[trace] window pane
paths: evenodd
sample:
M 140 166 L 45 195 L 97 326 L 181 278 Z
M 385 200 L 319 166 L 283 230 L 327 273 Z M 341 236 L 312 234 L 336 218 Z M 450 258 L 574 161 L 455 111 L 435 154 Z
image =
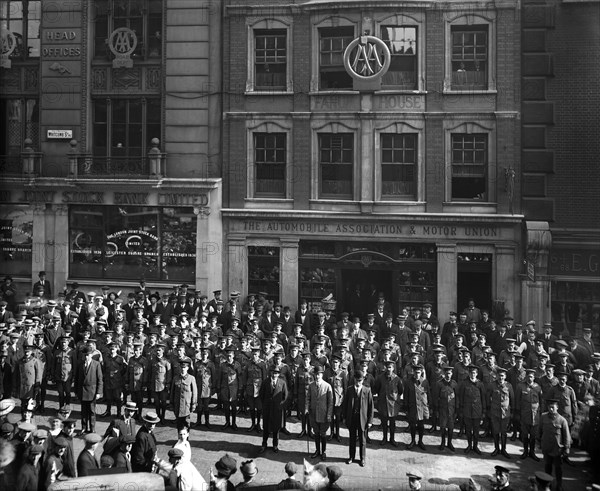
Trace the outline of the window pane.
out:
M 354 37 L 354 27 L 346 26 L 347 27 L 324 28 L 319 29 L 320 43 L 320 89 L 351 89 L 353 86 L 352 78 L 346 71 L 343 64 L 343 53 Z
M 487 135 L 483 134 L 478 134 L 466 135 L 456 134 L 451 136 L 452 146 L 452 199 L 478 199 L 483 200 L 487 199 Z
M 322 197 L 333 196 L 348 198 L 353 196 L 353 134 L 325 134 L 319 134 L 320 158 L 320 188 Z
M 191 209 L 179 208 L 162 208 L 162 228 L 161 239 L 162 261 L 161 267 L 162 271 L 162 279 L 193 282 L 195 275 L 196 247 L 196 217 Z
M 33 214 L 32 209 L 28 206 L 4 206 L 0 215 L 0 255 L 3 274 L 30 276 L 32 265 Z
M 255 86 L 258 88 L 265 87 L 274 88 L 272 87 L 286 88 L 287 45 L 287 32 L 285 29 L 257 30 L 254 31 L 255 39 Z
M 255 133 L 254 138 L 255 166 L 255 195 L 260 196 L 285 197 L 286 144 L 286 133 Z
M 382 163 L 382 197 L 400 199 L 398 198 L 413 199 L 416 197 L 416 149 L 417 135 L 413 134 L 381 134 Z
M 452 26 L 452 87 L 460 90 L 471 89 L 487 89 L 488 37 L 487 25 L 479 26 Z
M 387 26 L 382 26 L 381 31 L 382 39 L 387 45 L 391 53 L 391 61 L 389 71 L 383 76 L 382 83 L 385 86 L 391 86 L 400 88 L 413 89 L 417 87 L 417 27 Z

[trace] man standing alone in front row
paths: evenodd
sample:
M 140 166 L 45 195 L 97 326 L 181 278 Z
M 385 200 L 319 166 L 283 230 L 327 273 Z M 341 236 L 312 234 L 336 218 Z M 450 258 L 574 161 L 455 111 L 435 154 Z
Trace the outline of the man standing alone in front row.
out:
M 364 374 L 359 370 L 354 373 L 354 384 L 347 389 L 343 402 L 342 413 L 349 431 L 350 436 L 349 447 L 349 458 L 345 463 L 350 464 L 355 460 L 357 439 L 358 439 L 359 448 L 360 466 L 364 467 L 366 463 L 366 440 L 367 430 L 371 427 L 374 413 L 373 397 L 370 387 L 363 386 Z
M 314 369 L 315 379 L 309 386 L 307 394 L 305 412 L 309 414 L 310 424 L 314 432 L 315 436 L 316 451 L 311 455 L 311 458 L 321 458 L 324 462 L 326 459 L 326 444 L 327 440 L 326 436 L 331 422 L 333 410 L 333 391 L 331 385 L 323 380 L 324 369 L 322 365 L 319 365 Z

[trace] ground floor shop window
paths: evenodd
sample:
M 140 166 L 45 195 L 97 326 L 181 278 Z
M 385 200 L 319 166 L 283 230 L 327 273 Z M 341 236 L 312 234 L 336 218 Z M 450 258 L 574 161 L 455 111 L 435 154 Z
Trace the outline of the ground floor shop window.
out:
M 33 212 L 30 206 L 5 206 L 0 214 L 0 271 L 4 274 L 30 276 L 32 268 L 33 217 Z
M 600 334 L 600 283 L 596 282 L 572 281 L 558 281 L 551 282 L 551 300 L 552 324 L 555 330 L 565 335 L 581 335 L 583 327 L 588 327 L 592 329 L 595 338 Z
M 70 273 L 71 277 L 130 279 L 144 278 L 154 280 L 185 281 L 193 282 L 195 277 L 196 218 L 191 208 L 110 206 L 104 207 L 90 207 L 83 206 L 70 208 Z
M 274 302 L 279 300 L 280 282 L 280 249 L 277 247 L 261 246 L 248 246 L 248 288 L 250 293 L 265 293 L 268 300 Z

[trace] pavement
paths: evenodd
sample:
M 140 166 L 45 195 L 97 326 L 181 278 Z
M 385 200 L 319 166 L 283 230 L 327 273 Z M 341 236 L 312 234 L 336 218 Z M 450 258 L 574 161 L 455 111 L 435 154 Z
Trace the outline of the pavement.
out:
M 345 462 L 348 457 L 348 429 L 341 428 L 342 443 L 333 440 L 328 442 L 326 465 L 338 465 L 344 473 L 337 483 L 342 489 L 367 491 L 372 490 L 395 490 L 407 484 L 406 471 L 417 469 L 425 476 L 423 482 L 430 485 L 457 484 L 465 483 L 471 478 L 484 490 L 490 490 L 496 464 L 510 469 L 513 490 L 530 490 L 528 478 L 539 470 L 544 470 L 543 461 L 536 462 L 529 458 L 522 460 L 518 458 L 522 450 L 520 441 L 508 442 L 507 449 L 512 458 L 508 460 L 502 456 L 490 457 L 494 448 L 492 438 L 480 439 L 481 457 L 473 453 L 465 455 L 463 451 L 466 446 L 465 438 L 454 438 L 455 452 L 437 450 L 440 440 L 439 431 L 433 434 L 426 432 L 424 439 L 427 451 L 416 448 L 406 450 L 410 437 L 405 419 L 397 422 L 396 439 L 401 444 L 396 448 L 390 445 L 380 446 L 382 434 L 377 417 L 369 434 L 373 442 L 367 446 L 366 467 L 361 467 L 356 463 L 347 466 Z M 300 424 L 294 417 L 290 418 L 287 426 L 292 436 L 280 435 L 279 453 L 274 453 L 271 447 L 263 454 L 259 455 L 262 439 L 260 434 L 246 431 L 250 426 L 249 415 L 238 416 L 237 424 L 239 428 L 236 432 L 220 429 L 225 421 L 222 412 L 213 410 L 211 416 L 211 430 L 192 427 L 196 422 L 196 414 L 191 417 L 190 443 L 192 448 L 192 461 L 202 476 L 208 481 L 210 471 L 224 453 L 228 453 L 237 460 L 239 467 L 243 461 L 253 459 L 260 471 L 254 481 L 263 485 L 276 483 L 285 478 L 284 466 L 289 461 L 294 461 L 300 469 L 297 477 L 301 479 L 301 467 L 305 458 L 313 465 L 319 460 L 309 458 L 315 449 L 314 443 L 306 438 L 298 439 Z M 589 457 L 585 451 L 573 449 L 570 456 L 573 466 L 563 464 L 563 491 L 580 491 L 591 485 Z M 158 443 L 158 457 L 167 460 L 167 453 L 177 440 L 177 431 L 173 422 L 157 425 L 155 432 Z M 34 421 L 40 428 L 49 428 L 48 418 L 56 414 L 58 407 L 56 392 L 49 387 L 44 415 L 34 415 Z M 109 417 L 97 419 L 96 432 L 103 435 L 110 421 Z M 75 456 L 83 449 L 83 440 L 77 436 L 74 440 Z M 80 420 L 80 405 L 72 402 L 72 418 Z M 243 480 L 239 471 L 230 478 L 234 485 Z M 97 413 L 103 413 L 106 408 L 105 404 L 97 403 Z M 173 412 L 167 410 L 166 419 L 174 421 Z M 539 447 L 537 453 L 541 457 Z

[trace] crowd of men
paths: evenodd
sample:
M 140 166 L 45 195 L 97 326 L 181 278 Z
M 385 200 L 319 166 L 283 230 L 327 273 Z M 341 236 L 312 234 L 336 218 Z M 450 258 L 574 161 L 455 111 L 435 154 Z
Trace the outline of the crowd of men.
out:
M 350 312 L 310 311 L 304 299 L 296 310 L 269 300 L 266 293 L 249 294 L 243 304 L 238 291 L 223 300 L 221 290 L 214 291 L 212 298 L 183 284 L 166 293 L 151 292 L 142 279 L 137 290 L 124 296 L 107 286 L 86 295 L 75 282 L 54 298 L 43 271 L 26 303 L 0 301 L 0 399 L 15 398 L 21 401 L 22 420 L 16 426 L 4 421 L 1 438 L 12 442 L 28 464 L 39 452 L 29 412 L 44 413 L 48 384 L 55 384 L 62 420 L 61 429 L 42 453 L 45 477 L 60 466 L 63 475 L 74 477 L 79 469 L 73 464 L 72 441 L 77 422 L 68 417 L 74 396 L 81 405 L 81 431 L 91 448 L 100 441 L 96 431 L 96 417 L 117 418 L 111 428 L 118 427 L 112 458 L 129 471 L 153 471 L 157 444 L 152 434 L 153 425 L 175 423 L 180 430 L 193 425 L 211 430 L 212 401 L 225 415 L 225 425 L 218 430 L 239 431 L 238 414 L 248 414 L 251 425 L 243 431 L 263 433 L 261 453 L 268 452 L 268 439 L 277 453 L 279 433 L 290 434 L 286 423 L 294 415 L 302 422 L 298 438 L 311 437 L 314 441 L 313 459 L 327 460 L 327 441 L 341 441 L 340 426 L 343 422 L 350 431 L 348 462 L 365 466 L 369 432 L 376 412 L 384 435 L 377 445 L 399 447 L 398 420 L 405 417 L 408 423 L 408 450 L 429 451 L 423 440 L 425 432 L 440 432 L 439 451 L 456 452 L 456 437 L 465 454 L 481 454 L 479 439 L 491 437 L 495 445 L 491 456 L 540 460 L 536 450 L 541 450 L 546 474 L 553 474 L 560 490 L 563 466 L 572 444 L 588 447 L 596 470 L 600 469 L 596 438 L 588 437 L 600 431 L 600 418 L 595 406 L 600 398 L 600 354 L 595 350 L 591 329 L 584 328 L 582 338 L 555 336 L 549 322 L 539 327 L 533 319 L 521 326 L 509 314 L 497 322 L 471 300 L 463 312 L 450 312 L 446 322 L 440 322 L 429 304 L 404 309 L 395 316 L 389 301 L 381 293 L 364 320 Z M 507 439 L 520 439 L 524 449 L 519 457 L 507 452 Z M 107 406 L 102 414 L 95 413 L 99 399 Z M 144 426 L 133 435 L 133 418 Z M 173 409 L 174 421 L 167 421 L 167 408 Z

